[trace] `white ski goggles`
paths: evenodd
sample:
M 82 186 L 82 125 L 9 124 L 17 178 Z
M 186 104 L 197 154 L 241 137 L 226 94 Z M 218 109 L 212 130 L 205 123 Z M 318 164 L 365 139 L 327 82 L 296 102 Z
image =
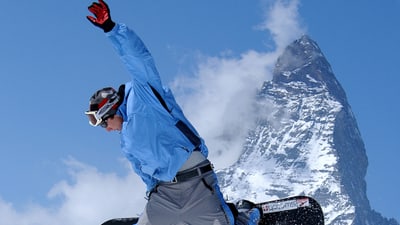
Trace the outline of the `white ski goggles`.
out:
M 110 115 L 108 114 L 109 112 L 113 107 L 119 100 L 119 96 L 116 96 L 112 101 L 108 102 L 102 106 L 99 110 L 95 111 L 87 111 L 84 113 L 88 116 L 89 120 L 89 124 L 93 126 L 99 126 L 99 125 L 104 128 L 107 127 L 106 119 L 113 115 Z
M 105 121 L 106 120 L 104 120 L 100 117 L 99 116 L 97 112 L 99 111 L 88 111 L 84 113 L 88 116 L 89 120 L 89 124 L 93 126 L 98 126 L 100 125 L 102 127 L 106 127 L 107 125 Z

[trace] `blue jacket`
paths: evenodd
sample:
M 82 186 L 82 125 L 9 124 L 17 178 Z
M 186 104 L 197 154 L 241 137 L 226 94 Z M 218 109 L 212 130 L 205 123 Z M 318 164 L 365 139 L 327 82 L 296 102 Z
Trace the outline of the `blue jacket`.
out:
M 131 163 L 135 172 L 140 176 L 147 186 L 147 191 L 152 190 L 159 181 L 171 181 L 178 171 L 188 158 L 195 147 L 181 131 L 175 125 L 179 120 L 185 123 L 193 133 L 199 137 L 198 133 L 186 118 L 170 90 L 162 86 L 161 81 L 152 56 L 144 44 L 138 36 L 124 24 L 116 24 L 114 28 L 110 32 L 106 33 L 123 62 L 127 67 L 132 77 L 131 81 L 125 84 L 125 95 L 124 100 L 118 110 L 118 114 L 123 117 L 123 123 L 121 133 L 121 147 L 123 152 Z M 170 112 L 164 108 L 150 87 L 152 87 L 157 90 L 166 104 Z M 209 151 L 201 138 L 200 150 L 206 158 Z

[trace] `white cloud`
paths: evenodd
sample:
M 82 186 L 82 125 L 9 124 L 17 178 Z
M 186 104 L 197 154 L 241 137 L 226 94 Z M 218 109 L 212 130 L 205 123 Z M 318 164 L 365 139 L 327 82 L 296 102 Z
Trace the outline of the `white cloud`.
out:
M 270 69 L 276 58 L 269 54 L 259 53 L 254 51 L 250 51 L 237 58 L 222 58 L 212 57 L 204 59 L 198 67 L 197 74 L 193 77 L 179 77 L 174 84 L 175 93 L 185 112 L 202 135 L 210 149 L 210 156 L 217 167 L 224 167 L 228 166 L 238 158 L 245 137 L 248 129 L 252 127 L 257 111 L 255 105 L 255 96 L 263 81 L 269 79 Z M 229 154 L 222 154 L 229 152 Z
M 229 166 L 237 160 L 242 150 L 242 145 L 249 129 L 253 128 L 259 111 L 255 96 L 263 82 L 272 78 L 272 70 L 278 56 L 289 43 L 304 33 L 298 22 L 298 1 L 276 1 L 266 13 L 266 20 L 259 25 L 259 29 L 268 30 L 272 35 L 277 49 L 273 52 L 261 52 L 251 51 L 241 54 L 239 58 L 227 57 L 200 57 L 198 68 L 193 76 L 178 77 L 173 84 L 174 91 L 185 112 L 205 140 L 210 150 L 210 158 L 218 169 Z
M 278 52 L 282 51 L 284 48 L 294 40 L 298 38 L 302 35 L 306 33 L 306 29 L 301 22 L 301 19 L 298 10 L 300 4 L 300 0 L 277 0 L 272 5 L 269 10 L 265 15 L 265 20 L 259 25 L 259 29 L 265 30 L 270 32 L 275 43 Z
M 71 182 L 64 180 L 59 182 L 53 186 L 48 195 L 50 205 L 57 205 L 52 207 L 33 204 L 26 206 L 23 210 L 17 211 L 12 204 L 0 199 L 0 224 L 27 225 L 49 225 L 60 224 L 79 225 L 83 224 L 90 225 L 98 225 L 111 218 L 122 217 L 128 217 L 140 214 L 142 211 L 146 201 L 144 198 L 145 188 L 138 176 L 132 173 L 128 164 L 126 176 L 119 176 L 113 173 L 102 173 L 92 166 L 84 164 L 73 159 L 70 159 L 65 162 L 70 172 Z M 60 204 L 51 204 L 52 201 L 59 200 Z M 129 164 L 125 159 L 122 163 Z

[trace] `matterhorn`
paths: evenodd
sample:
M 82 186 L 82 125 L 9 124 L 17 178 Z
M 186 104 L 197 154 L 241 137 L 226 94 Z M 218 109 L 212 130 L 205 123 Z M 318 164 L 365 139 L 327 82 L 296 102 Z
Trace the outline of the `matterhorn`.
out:
M 260 110 L 256 125 L 250 131 L 244 143 L 243 152 L 238 161 L 228 168 L 218 171 L 222 192 L 231 199 L 238 199 L 245 198 L 254 200 L 259 202 L 299 195 L 311 196 L 319 202 L 324 212 L 326 225 L 400 225 L 396 220 L 384 218 L 379 212 L 372 210 L 366 193 L 366 183 L 365 179 L 368 163 L 365 147 L 355 117 L 349 104 L 344 90 L 336 78 L 330 65 L 317 44 L 309 36 L 305 35 L 288 46 L 277 60 L 274 70 L 272 79 L 262 84 L 256 100 Z

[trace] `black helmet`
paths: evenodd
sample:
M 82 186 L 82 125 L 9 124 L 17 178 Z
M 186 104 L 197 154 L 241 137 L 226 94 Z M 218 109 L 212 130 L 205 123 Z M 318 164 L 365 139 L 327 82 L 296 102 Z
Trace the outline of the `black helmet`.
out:
M 107 87 L 100 90 L 96 91 L 90 99 L 89 104 L 89 110 L 84 113 L 89 117 L 89 122 L 92 126 L 96 126 L 100 125 L 105 128 L 107 125 L 105 122 L 106 119 L 116 114 L 119 104 L 120 97 L 118 93 L 113 87 Z

